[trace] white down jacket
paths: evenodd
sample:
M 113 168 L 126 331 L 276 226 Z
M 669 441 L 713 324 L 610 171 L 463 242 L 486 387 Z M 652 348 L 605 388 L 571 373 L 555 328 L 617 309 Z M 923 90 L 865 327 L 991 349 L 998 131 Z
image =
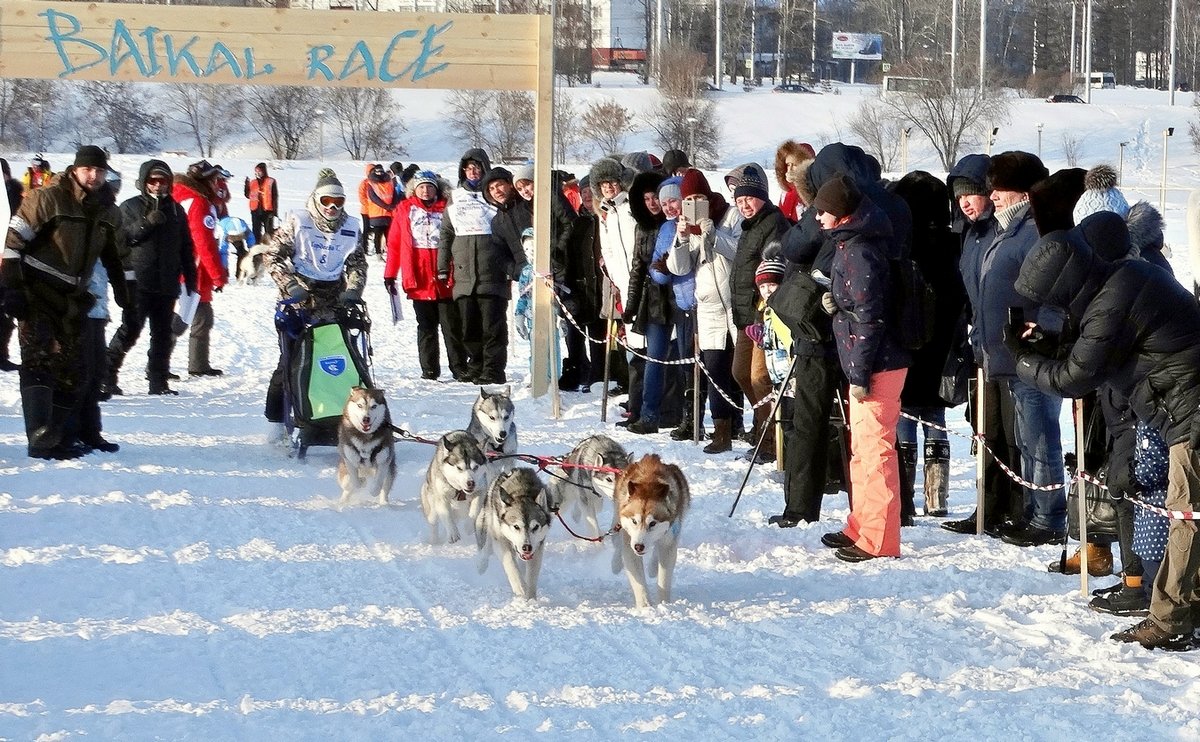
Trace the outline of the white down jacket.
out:
M 727 338 L 735 345 L 737 337 L 737 327 L 733 324 L 730 279 L 731 262 L 737 250 L 743 217 L 731 204 L 726 210 L 720 223 L 715 223 L 709 232 L 690 236 L 686 242 L 677 241 L 667 255 L 667 268 L 674 274 L 685 275 L 695 267 L 698 333 L 701 350 L 725 350 Z

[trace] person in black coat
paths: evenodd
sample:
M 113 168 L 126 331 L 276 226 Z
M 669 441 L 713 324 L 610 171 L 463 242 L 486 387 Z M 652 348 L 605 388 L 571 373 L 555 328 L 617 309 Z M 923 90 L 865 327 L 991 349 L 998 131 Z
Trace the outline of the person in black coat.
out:
M 568 215 L 573 215 L 570 232 L 562 242 L 554 241 L 556 251 L 551 257 L 552 265 L 557 265 L 556 274 L 561 272 L 563 287 L 561 299 L 566 309 L 587 334 L 587 337 L 568 321 L 565 332 L 567 351 L 560 388 L 570 390 L 588 391 L 590 385 L 602 380 L 604 368 L 604 344 L 589 342 L 588 336 L 598 341 L 606 336 L 606 323 L 601 316 L 601 283 L 600 254 L 597 236 L 596 216 L 590 209 L 590 199 L 583 199 L 578 214 L 574 214 L 564 195 Z M 568 176 L 563 171 L 554 171 L 555 191 L 560 194 Z M 574 372 L 575 379 L 571 379 L 568 372 Z
M 180 277 L 189 291 L 196 291 L 196 271 L 192 241 L 186 214 L 172 197 L 173 173 L 164 161 L 151 159 L 141 165 L 136 185 L 140 193 L 121 204 L 122 228 L 130 251 L 129 264 L 135 279 L 130 285 L 131 305 L 122 315 L 122 322 L 110 341 L 107 352 L 108 376 L 102 396 L 106 398 L 123 393 L 118 384 L 119 372 L 127 353 L 136 343 L 146 323 L 150 324 L 150 342 L 146 372 L 150 395 L 176 394 L 168 385 L 171 352 L 175 343 L 171 326 L 176 301 L 180 293 Z
M 632 263 L 629 284 L 624 294 L 622 322 L 636 332 L 644 334 L 649 323 L 668 324 L 670 317 L 671 302 L 669 286 L 659 286 L 649 278 L 649 269 L 659 229 L 665 219 L 656 193 L 665 177 L 660 172 L 648 171 L 636 174 L 629 189 L 629 206 L 636 223 L 635 236 L 635 256 Z M 616 425 L 626 427 L 637 422 L 641 413 L 645 360 L 635 355 L 630 362 L 628 409 L 629 417 Z
M 1015 287 L 1026 298 L 1065 311 L 1079 333 L 1066 358 L 1059 360 L 1045 356 L 1035 348 L 1040 329 L 1031 323 L 1005 327 L 1004 342 L 1015 355 L 1017 375 L 1025 382 L 1051 394 L 1077 398 L 1105 383 L 1127 396 L 1136 418 L 1156 428 L 1170 448 L 1166 509 L 1184 511 L 1200 510 L 1200 454 L 1189 439 L 1200 403 L 1200 305 L 1170 274 L 1146 262 L 1126 260 L 1111 265 L 1100 253 L 1122 254 L 1128 250 L 1128 234 L 1122 217 L 1105 211 L 1091 216 L 1069 232 L 1054 232 L 1041 239 L 1023 262 Z M 1200 608 L 1200 540 L 1191 521 L 1171 520 L 1168 551 L 1155 579 L 1149 619 L 1113 636 L 1114 640 L 1170 649 L 1190 648 Z
M 960 332 L 960 320 L 966 301 L 966 294 L 958 266 L 961 248 L 958 238 L 950 230 L 949 190 L 944 183 L 927 172 L 916 171 L 906 175 L 894 185 L 893 192 L 907 203 L 912 215 L 911 256 L 936 298 L 933 339 L 912 354 L 912 361 L 901 396 L 903 413 L 944 428 L 947 403 L 940 395 L 942 374 L 951 353 L 960 354 L 966 335 Z M 924 514 L 941 518 L 947 514 L 950 450 L 947 432 L 938 428 L 922 426 L 924 430 Z M 911 524 L 915 512 L 914 495 L 918 448 L 916 420 L 902 416 L 897 427 L 898 452 L 900 458 L 902 523 Z
M 15 327 L 15 321 L 12 317 L 0 310 L 0 371 L 14 371 L 19 370 L 19 365 L 10 361 L 8 349 L 13 331 Z M 6 159 L 0 157 L 0 169 L 4 183 L 10 214 L 16 213 L 23 199 L 23 193 L 24 189 L 20 181 L 12 177 L 9 164 Z M 6 230 L 7 225 L 3 225 Z

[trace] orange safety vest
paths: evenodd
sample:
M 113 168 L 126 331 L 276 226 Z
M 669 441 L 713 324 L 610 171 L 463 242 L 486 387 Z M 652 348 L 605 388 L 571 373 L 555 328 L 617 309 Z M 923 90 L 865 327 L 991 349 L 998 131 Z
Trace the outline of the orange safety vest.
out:
M 261 210 L 266 211 L 275 211 L 276 207 L 273 201 L 272 187 L 275 183 L 274 179 L 268 176 L 262 180 L 261 185 L 259 179 L 251 179 L 250 186 L 249 207 L 252 212 L 260 210 L 260 198 L 261 200 Z

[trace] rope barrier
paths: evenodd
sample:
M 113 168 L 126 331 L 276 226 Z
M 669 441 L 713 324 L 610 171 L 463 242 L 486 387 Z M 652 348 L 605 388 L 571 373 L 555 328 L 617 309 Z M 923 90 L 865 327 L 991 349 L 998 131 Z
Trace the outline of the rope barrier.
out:
M 1097 487 L 1108 493 L 1110 488 L 1099 479 L 1085 471 L 1079 469 L 1068 482 L 1048 485 L 1037 485 L 1022 478 L 999 458 L 988 444 L 982 434 L 968 436 L 938 424 L 923 420 L 902 411 L 901 416 L 936 430 L 968 440 L 974 441 L 985 449 L 1004 473 L 1018 485 L 1035 491 L 1052 491 L 1065 487 L 1071 487 L 1079 481 L 1084 481 Z M 1171 510 L 1148 503 L 1133 495 L 1123 495 L 1136 505 L 1155 514 L 1175 520 L 1200 520 L 1200 514 L 1193 511 L 1185 511 Z

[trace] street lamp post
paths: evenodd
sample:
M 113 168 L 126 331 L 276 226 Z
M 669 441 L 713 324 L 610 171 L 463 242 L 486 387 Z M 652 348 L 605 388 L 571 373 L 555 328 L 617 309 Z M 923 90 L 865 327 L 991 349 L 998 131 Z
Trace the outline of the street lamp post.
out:
M 39 133 L 37 150 L 42 151 L 45 149 L 44 124 L 43 113 L 43 104 L 39 102 L 35 102 L 30 105 L 37 111 L 38 119 L 38 129 Z
M 1120 185 L 1123 180 L 1123 170 L 1124 148 L 1128 145 L 1129 141 L 1123 141 L 1119 143 L 1119 155 L 1118 178 L 1118 185 Z
M 1163 147 L 1159 210 L 1161 214 L 1165 215 L 1165 211 L 1167 187 L 1168 142 L 1169 138 L 1173 135 L 1174 127 L 1169 127 L 1163 130 Z
M 1036 129 L 1037 127 L 1038 139 L 1037 150 L 1038 158 L 1041 159 L 1042 157 L 1042 139 L 1044 124 L 1042 123 L 1038 123 Z
M 906 175 L 908 171 L 909 137 L 911 133 L 911 127 L 905 127 L 901 129 L 901 173 Z
M 992 127 L 989 134 L 987 144 L 987 154 L 990 158 L 992 152 L 992 148 L 999 130 L 999 127 Z
M 322 109 L 315 109 L 314 114 L 318 117 L 319 135 L 318 160 L 323 159 L 324 125 L 324 117 L 325 111 Z

